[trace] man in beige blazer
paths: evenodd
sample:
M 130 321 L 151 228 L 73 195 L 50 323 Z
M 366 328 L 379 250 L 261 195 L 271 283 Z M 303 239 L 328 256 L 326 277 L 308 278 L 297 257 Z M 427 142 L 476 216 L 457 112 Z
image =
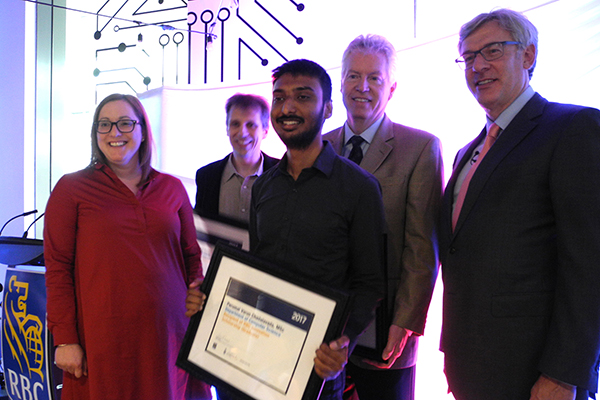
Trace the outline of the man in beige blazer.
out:
M 353 382 L 360 400 L 405 400 L 414 398 L 414 383 L 418 338 L 424 331 L 426 316 L 437 275 L 438 259 L 436 244 L 436 223 L 443 190 L 443 164 L 439 139 L 429 133 L 393 123 L 385 114 L 385 109 L 396 88 L 394 76 L 396 53 L 392 45 L 383 37 L 376 35 L 360 36 L 350 43 L 343 56 L 342 65 L 342 90 L 344 104 L 347 110 L 347 121 L 345 125 L 324 135 L 336 152 L 353 160 L 377 178 L 382 188 L 388 235 L 387 290 L 386 305 L 391 314 L 387 345 L 381 356 L 385 363 L 352 357 L 347 367 L 348 381 Z M 367 343 L 375 330 L 372 326 L 362 337 Z M 352 144 L 357 138 L 360 143 Z

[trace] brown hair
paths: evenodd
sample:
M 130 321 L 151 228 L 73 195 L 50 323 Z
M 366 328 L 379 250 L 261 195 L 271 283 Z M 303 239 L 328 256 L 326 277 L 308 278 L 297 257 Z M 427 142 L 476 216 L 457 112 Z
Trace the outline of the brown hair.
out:
M 262 97 L 257 95 L 237 93 L 227 100 L 225 109 L 226 111 L 226 120 L 228 123 L 230 114 L 232 108 L 235 107 L 245 110 L 255 109 L 260 111 L 262 127 L 268 129 L 270 117 L 270 111 L 268 102 Z

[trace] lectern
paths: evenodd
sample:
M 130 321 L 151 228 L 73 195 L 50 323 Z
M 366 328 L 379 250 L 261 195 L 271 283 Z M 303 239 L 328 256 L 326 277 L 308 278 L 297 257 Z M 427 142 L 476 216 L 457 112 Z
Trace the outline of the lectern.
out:
M 46 314 L 46 295 L 44 275 L 43 240 L 0 236 L 0 263 L 7 265 L 2 304 L 2 361 L 7 394 L 12 400 L 33 399 L 59 400 L 62 383 L 62 373 L 53 363 L 53 343 L 47 327 Z

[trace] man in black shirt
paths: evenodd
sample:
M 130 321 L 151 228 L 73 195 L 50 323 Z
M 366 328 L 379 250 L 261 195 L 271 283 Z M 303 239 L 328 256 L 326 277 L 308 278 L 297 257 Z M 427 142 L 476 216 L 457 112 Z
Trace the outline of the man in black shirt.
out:
M 315 372 L 327 381 L 320 399 L 341 399 L 344 386 L 344 374 L 340 374 L 357 337 L 364 331 L 374 316 L 373 311 L 383 292 L 383 241 L 384 215 L 380 188 L 377 179 L 350 161 L 337 155 L 329 143 L 321 139 L 322 124 L 332 113 L 331 81 L 326 71 L 316 63 L 306 60 L 293 60 L 277 68 L 273 75 L 273 98 L 271 112 L 271 123 L 287 150 L 280 164 L 259 177 L 253 185 L 250 220 L 250 245 L 253 253 L 301 275 L 347 291 L 353 296 L 350 315 L 342 337 L 329 343 L 322 344 L 315 359 Z

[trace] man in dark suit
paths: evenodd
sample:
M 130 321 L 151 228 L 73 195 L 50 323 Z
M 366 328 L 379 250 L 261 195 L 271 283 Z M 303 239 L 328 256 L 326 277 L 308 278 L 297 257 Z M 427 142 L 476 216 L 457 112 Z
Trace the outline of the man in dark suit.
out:
M 446 189 L 441 215 L 440 250 L 444 284 L 443 322 L 441 348 L 445 355 L 445 370 L 450 390 L 458 400 L 585 399 L 597 389 L 600 340 L 600 270 L 597 265 L 600 255 L 600 112 L 594 109 L 549 102 L 533 91 L 529 84 L 537 56 L 537 30 L 522 14 L 502 8 L 488 14 L 481 14 L 463 26 L 460 33 L 458 62 L 464 66 L 467 85 L 488 116 L 486 127 L 477 138 L 458 153 L 451 178 Z
M 255 95 L 237 93 L 226 101 L 226 116 L 227 132 L 233 151 L 223 159 L 207 165 L 199 169 L 196 174 L 196 184 L 197 188 L 195 212 L 202 216 L 212 218 L 224 218 L 248 224 L 249 219 L 249 210 L 252 184 L 257 177 L 280 161 L 261 152 L 261 144 L 268 131 L 270 114 L 269 105 L 265 99 Z
M 387 345 L 382 356 L 386 363 L 368 362 L 353 355 L 347 369 L 361 400 L 412 400 L 414 396 L 414 385 L 418 338 L 424 331 L 426 316 L 436 279 L 438 266 L 436 228 L 443 187 L 443 170 L 440 141 L 429 133 L 394 123 L 385 114 L 385 109 L 396 88 L 394 76 L 396 56 L 395 48 L 381 35 L 358 36 L 346 49 L 342 62 L 342 94 L 347 113 L 347 121 L 345 125 L 324 135 L 337 153 L 355 160 L 361 167 L 375 176 L 381 185 L 387 226 L 387 293 L 386 304 L 391 316 Z M 366 343 L 365 337 L 374 337 L 374 323 L 360 340 Z M 353 141 L 358 139 L 362 142 L 353 152 Z M 360 160 L 354 157 L 358 151 Z

